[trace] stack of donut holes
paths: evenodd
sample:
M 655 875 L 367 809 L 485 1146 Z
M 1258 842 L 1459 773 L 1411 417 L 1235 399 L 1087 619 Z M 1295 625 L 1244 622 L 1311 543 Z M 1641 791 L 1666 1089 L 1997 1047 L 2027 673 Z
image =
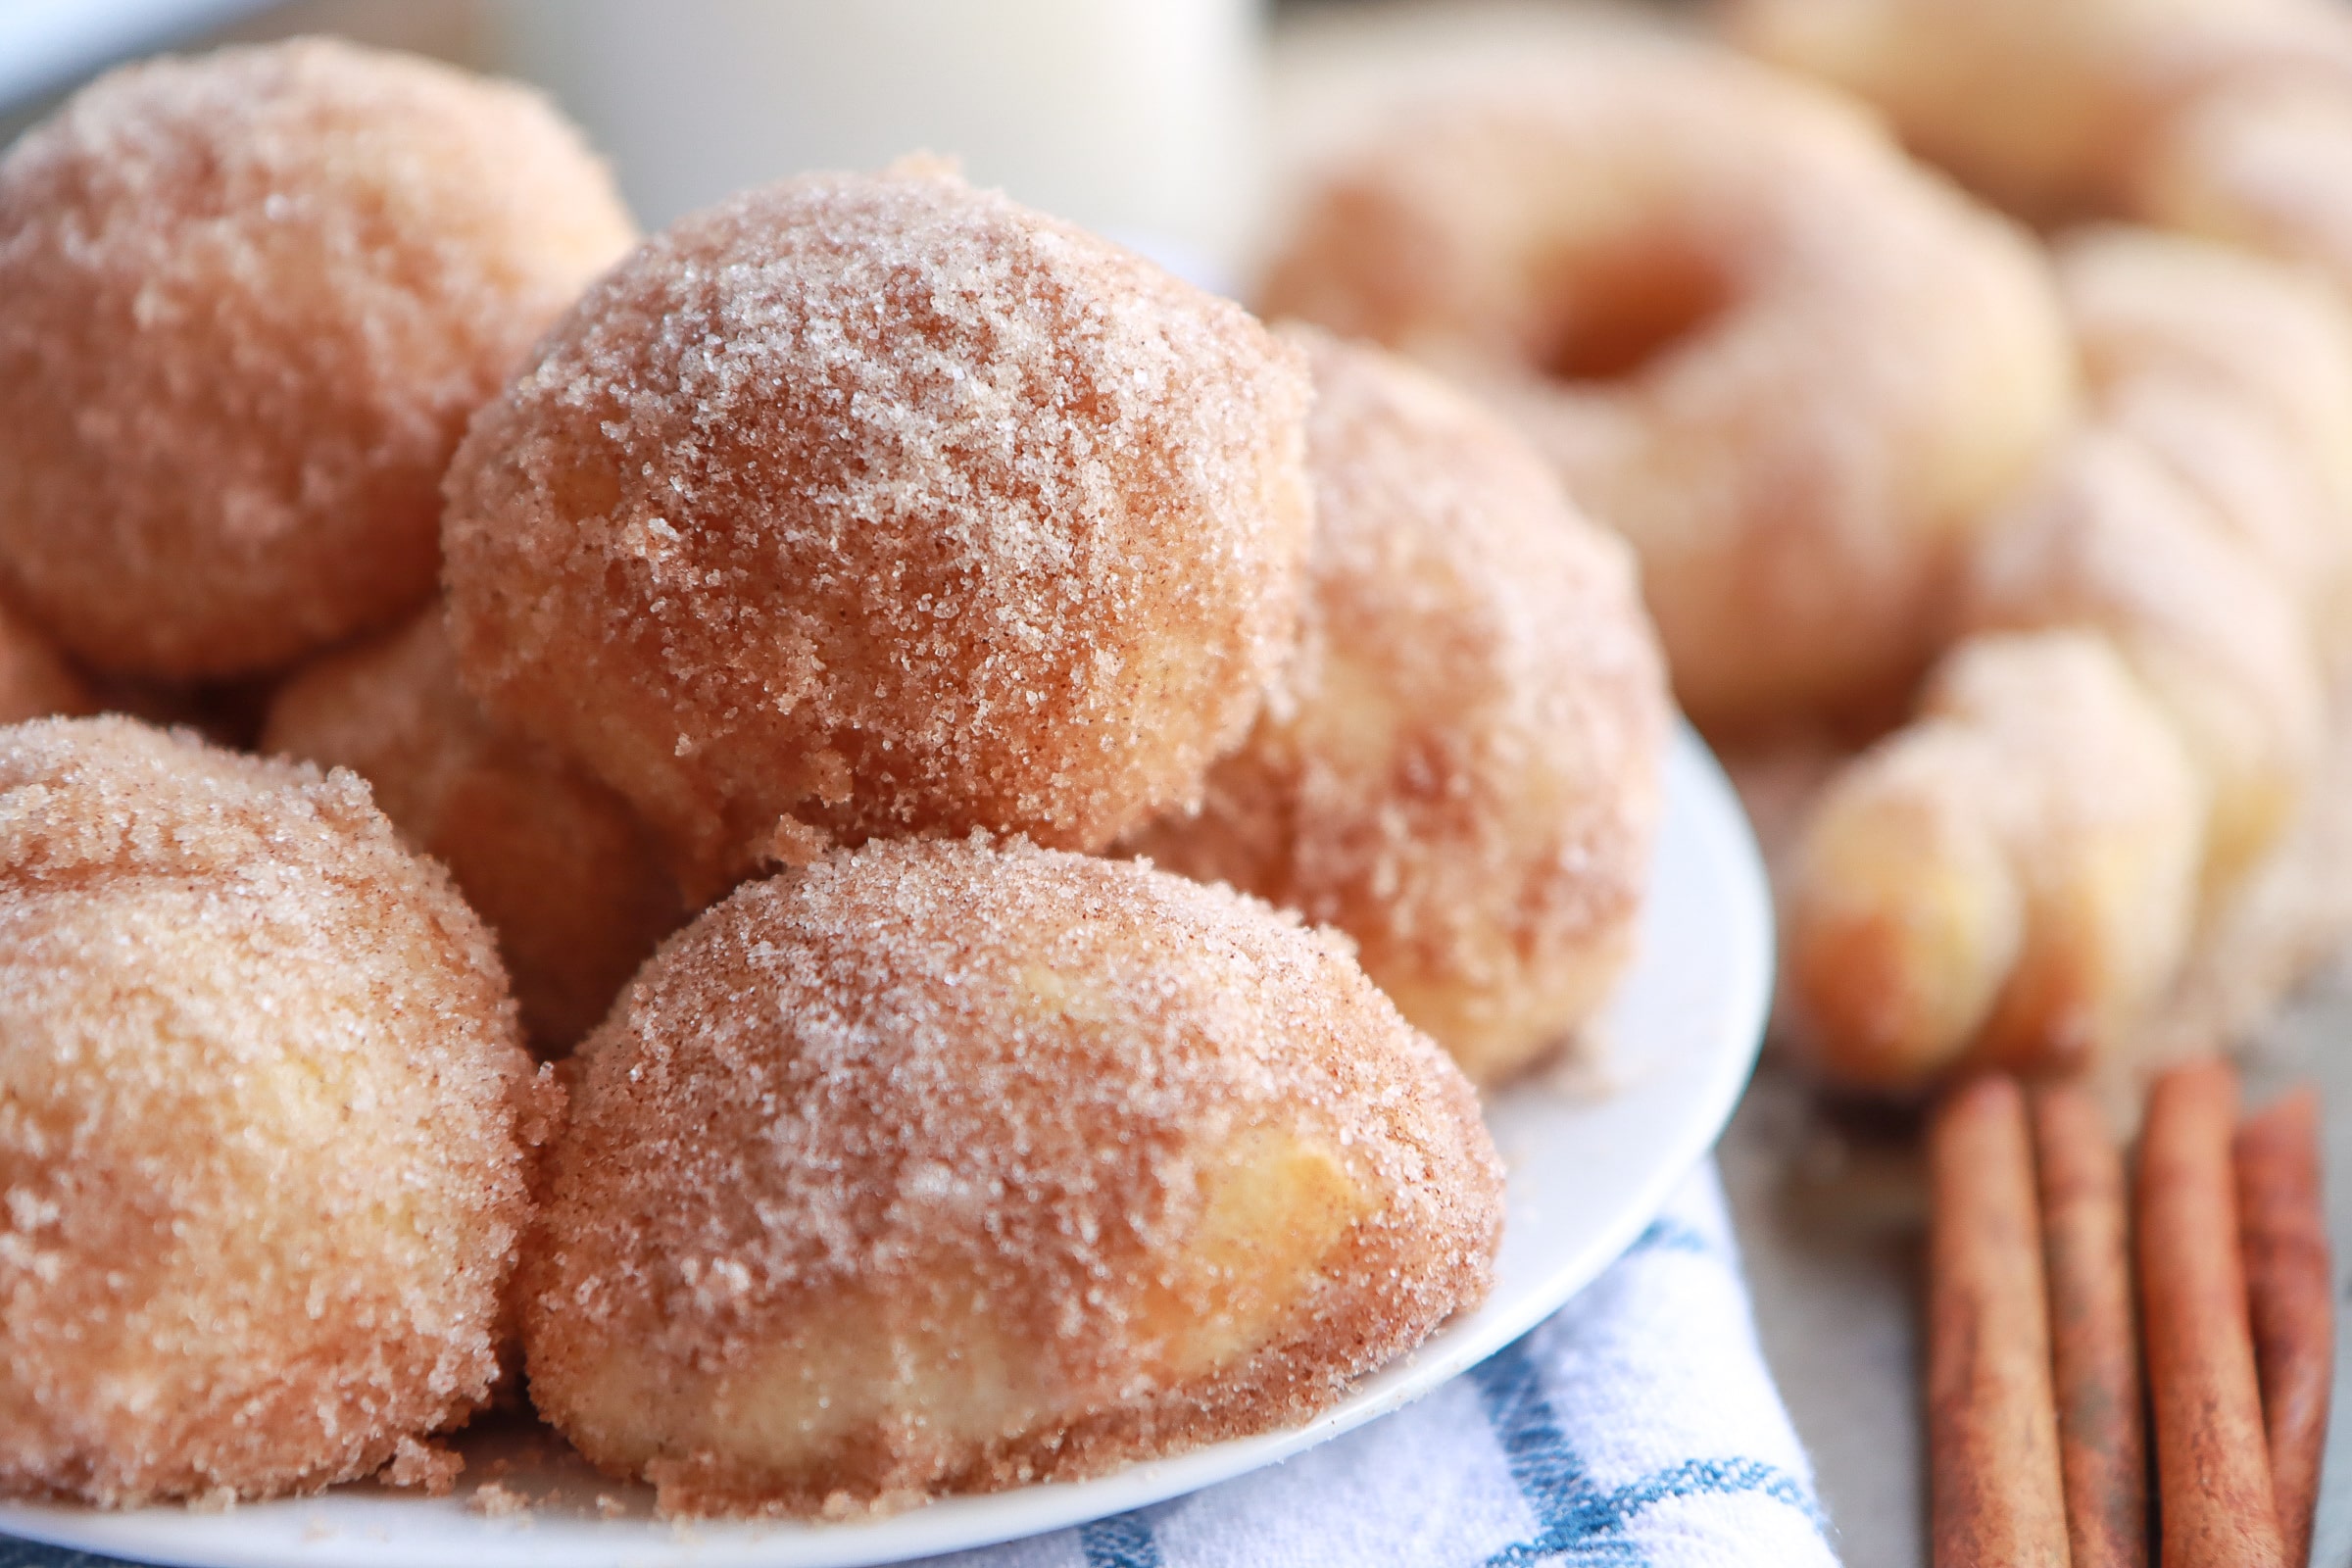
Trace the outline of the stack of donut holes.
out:
M 1845 1087 L 1912 1095 L 1970 1068 L 2145 1071 L 2166 1048 L 2252 1027 L 2343 922 L 2323 788 L 2352 689 L 2352 17 L 2319 0 L 1725 0 L 1725 31 L 1780 71 L 1696 37 L 1609 32 L 1471 82 L 1430 87 L 1311 174 L 1269 264 L 1261 304 L 1407 353 L 1484 397 L 1537 446 L 1573 497 L 1632 543 L 1683 704 L 1791 822 L 1773 865 L 1786 927 L 1778 1033 Z M 2198 951 L 2228 955 L 2229 981 L 2199 971 Z
M 1286 329 L 926 161 L 752 190 L 640 242 L 600 163 L 540 98 L 422 61 L 308 39 L 125 68 L 84 88 L 0 160 L 0 1493 L 118 1505 L 269 1497 L 365 1476 L 446 1493 L 463 1459 L 434 1440 L 517 1387 L 597 1466 L 655 1484 L 665 1512 L 839 1516 L 1105 1467 L 1304 1418 L 1486 1295 L 1499 1239 L 1502 1174 L 1476 1095 L 1579 1039 L 1627 960 L 1656 819 L 1671 701 L 1628 550 L 1575 510 L 1540 453 L 1462 395 L 1378 350 Z

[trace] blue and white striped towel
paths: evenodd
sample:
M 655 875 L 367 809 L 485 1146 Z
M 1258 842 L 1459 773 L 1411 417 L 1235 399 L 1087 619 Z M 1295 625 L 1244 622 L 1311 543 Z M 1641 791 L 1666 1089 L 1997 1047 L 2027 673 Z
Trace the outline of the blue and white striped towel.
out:
M 1266 1470 L 1135 1513 L 1006 1545 L 933 1560 L 928 1568 L 1836 1568 L 1802 1450 L 1760 1355 L 1719 1183 L 1711 1164 L 1693 1175 L 1630 1251 L 1553 1318 L 1466 1376 L 1406 1409 Z M 111 1560 L 0 1539 L 0 1568 L 111 1568 Z

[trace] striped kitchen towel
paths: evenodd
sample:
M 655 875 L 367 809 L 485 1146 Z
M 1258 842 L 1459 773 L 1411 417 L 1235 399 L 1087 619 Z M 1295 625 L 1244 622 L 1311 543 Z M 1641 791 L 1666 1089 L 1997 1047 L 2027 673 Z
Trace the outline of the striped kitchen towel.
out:
M 1711 1164 L 1696 1172 L 1626 1255 L 1556 1315 L 1466 1376 L 1401 1411 L 1270 1468 L 1176 1500 L 1054 1535 L 933 1560 L 929 1568 L 1833 1568 L 1838 1561 L 1801 1448 L 1761 1356 L 1719 1181 Z

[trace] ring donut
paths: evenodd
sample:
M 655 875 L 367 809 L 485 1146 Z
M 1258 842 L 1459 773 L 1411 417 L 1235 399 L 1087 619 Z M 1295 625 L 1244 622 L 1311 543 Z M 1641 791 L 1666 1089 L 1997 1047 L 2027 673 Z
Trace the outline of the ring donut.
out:
M 1434 100 L 1328 173 L 1269 275 L 1264 305 L 1434 361 L 1512 415 L 1555 465 L 1576 500 L 1634 543 L 1683 704 L 1705 725 L 1850 710 L 1898 697 L 1928 664 L 1940 633 L 1941 598 L 1977 518 L 2025 472 L 2072 409 L 2072 359 L 2045 264 L 2027 237 L 1916 170 L 1867 122 L 1826 97 L 1726 56 L 1652 47 L 1595 50 L 1472 99 Z

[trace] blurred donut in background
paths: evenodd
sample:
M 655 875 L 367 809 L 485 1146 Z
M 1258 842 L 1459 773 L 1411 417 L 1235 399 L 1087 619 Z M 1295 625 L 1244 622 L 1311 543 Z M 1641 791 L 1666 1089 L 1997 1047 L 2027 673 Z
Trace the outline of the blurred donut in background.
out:
M 1661 662 L 1623 545 L 1579 515 L 1541 458 L 1495 417 L 1433 377 L 1387 354 L 1295 325 L 1286 333 L 1306 348 L 1316 387 L 1306 455 L 1317 510 L 1298 645 L 1275 698 L 1242 749 L 1212 770 L 1200 812 L 1164 818 L 1128 845 L 1170 870 L 1242 888 L 1349 934 L 1366 972 L 1479 1083 L 1504 1079 L 1570 1036 L 1598 1007 L 1628 958 L 1660 804 L 1659 773 L 1671 710 Z
M 102 672 L 184 682 L 264 672 L 413 612 L 431 594 L 438 566 L 439 479 L 469 413 L 502 384 L 532 340 L 635 236 L 603 167 L 537 94 L 407 56 L 312 38 L 124 67 L 82 89 L 0 158 L 0 571 L 25 612 L 76 658 Z
M 2129 206 L 2145 220 L 2308 266 L 2352 298 L 2352 68 L 2338 80 L 2278 80 L 2259 78 L 2207 95 L 2172 118 L 2151 137 L 2131 174 Z
M 2026 236 L 1915 167 L 1868 120 L 1837 99 L 1726 55 L 1659 44 L 1602 47 L 1424 105 L 1327 169 L 1279 251 L 1262 292 L 1263 306 L 1404 350 L 1441 368 L 1507 414 L 1552 463 L 1576 502 L 1633 542 L 1681 702 L 1704 727 L 1766 725 L 1796 716 L 1883 710 L 1900 703 L 1943 640 L 1951 576 L 1985 510 L 2021 478 L 2073 412 L 2072 361 L 2044 258 Z
M 2307 74 L 2352 85 L 2352 31 L 2334 5 L 2303 0 L 1735 0 L 1721 9 L 1727 34 L 1765 60 L 1838 85 L 1880 108 L 1908 145 L 2004 207 L 2045 220 L 2109 210 L 2151 134 L 2180 103 L 2227 84 Z

